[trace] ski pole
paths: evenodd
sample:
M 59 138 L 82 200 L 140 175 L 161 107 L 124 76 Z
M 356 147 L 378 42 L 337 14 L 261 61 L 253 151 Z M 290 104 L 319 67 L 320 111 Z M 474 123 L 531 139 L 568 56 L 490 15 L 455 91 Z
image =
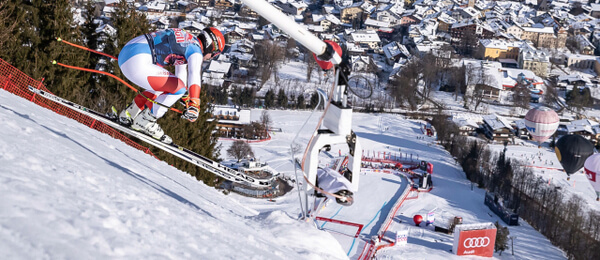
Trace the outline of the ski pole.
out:
M 78 48 L 88 51 L 105 56 L 115 60 L 117 60 L 119 59 L 111 55 L 98 51 L 92 49 L 79 45 L 69 42 L 60 38 L 61 37 L 56 37 L 56 39 L 58 42 L 62 42 L 72 46 Z
M 52 64 L 72 69 L 101 74 L 112 77 L 125 85 L 143 97 L 147 100 L 153 103 L 166 108 L 170 110 L 174 111 L 178 113 L 183 113 L 180 110 L 166 106 L 147 97 L 141 92 L 137 89 L 126 82 L 122 79 L 110 73 L 98 70 L 85 68 L 74 66 L 64 64 L 60 63 L 53 59 Z

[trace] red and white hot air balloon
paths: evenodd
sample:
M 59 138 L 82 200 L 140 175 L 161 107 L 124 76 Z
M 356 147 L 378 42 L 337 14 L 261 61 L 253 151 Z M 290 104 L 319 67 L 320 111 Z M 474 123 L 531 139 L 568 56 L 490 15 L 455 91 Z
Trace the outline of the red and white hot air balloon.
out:
M 597 153 L 593 155 L 589 157 L 588 157 L 584 164 L 585 173 L 590 183 L 593 187 L 596 192 L 597 196 L 597 200 L 600 200 L 600 153 Z
M 540 107 L 529 110 L 524 119 L 526 127 L 533 139 L 539 143 L 541 143 L 545 141 L 553 135 L 556 131 L 558 127 L 559 123 L 559 117 L 557 113 L 553 110 L 549 108 L 545 107 Z

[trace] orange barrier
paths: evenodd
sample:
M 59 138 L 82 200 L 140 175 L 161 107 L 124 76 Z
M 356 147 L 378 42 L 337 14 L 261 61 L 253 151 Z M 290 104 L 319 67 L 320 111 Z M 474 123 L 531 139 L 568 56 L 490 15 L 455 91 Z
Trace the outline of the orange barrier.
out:
M 35 80 L 0 58 L 0 88 L 23 98 L 36 104 L 49 109 L 57 113 L 77 121 L 98 131 L 109 135 L 114 138 L 119 140 L 158 159 L 150 150 L 150 149 L 133 141 L 113 128 L 101 122 L 44 98 L 40 97 L 38 99 L 35 94 L 28 90 L 28 86 L 34 86 L 34 87 L 52 93 L 43 84 L 43 79 L 40 81 Z

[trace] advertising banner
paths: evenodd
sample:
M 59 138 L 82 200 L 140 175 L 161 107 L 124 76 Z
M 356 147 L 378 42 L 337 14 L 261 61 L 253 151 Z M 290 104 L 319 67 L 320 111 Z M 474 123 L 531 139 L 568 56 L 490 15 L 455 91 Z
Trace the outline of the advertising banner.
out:
M 403 229 L 405 230 L 401 230 L 396 233 L 396 241 L 395 245 L 400 246 L 408 245 L 407 244 L 409 230 L 407 229 Z
M 483 229 L 461 230 L 459 232 L 455 232 L 454 236 L 454 240 L 453 251 L 456 255 L 473 255 L 487 257 L 492 257 L 493 255 L 496 235 L 496 228 L 490 228 L 488 229 Z M 458 225 L 457 227 L 462 226 Z
M 427 215 L 426 221 L 426 225 L 429 225 L 434 223 L 435 217 L 435 213 L 434 211 L 430 211 Z

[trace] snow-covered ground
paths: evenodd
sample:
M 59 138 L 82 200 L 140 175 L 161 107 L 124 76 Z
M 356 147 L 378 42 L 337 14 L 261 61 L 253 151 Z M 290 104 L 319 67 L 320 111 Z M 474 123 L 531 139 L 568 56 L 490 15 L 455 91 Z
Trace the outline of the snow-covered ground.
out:
M 4 91 L 0 91 L 0 159 L 0 254 L 8 259 L 73 258 L 83 259 L 112 258 L 164 258 L 168 259 L 197 258 L 223 259 L 236 258 L 249 259 L 357 259 L 368 238 L 379 230 L 393 203 L 406 185 L 406 179 L 395 175 L 373 174 L 361 175 L 359 190 L 351 207 L 343 207 L 331 202 L 320 212 L 320 216 L 364 224 L 365 228 L 357 238 L 331 231 L 335 229 L 334 224 L 319 222 L 318 229 L 313 222 L 298 221 L 300 210 L 297 189 L 274 201 L 249 198 L 234 194 L 227 195 L 196 181 L 193 177 L 120 142 Z M 502 221 L 483 204 L 484 191 L 476 188 L 472 191 L 468 180 L 449 154 L 420 132 L 420 122 L 408 120 L 396 115 L 354 113 L 353 126 L 366 151 L 399 151 L 417 156 L 434 164 L 433 190 L 403 204 L 385 236 L 391 238 L 401 229 L 410 229 L 407 246 L 382 249 L 376 256 L 383 259 L 439 259 L 460 258 L 450 253 L 453 237 L 432 231 L 429 227 L 415 227 L 411 218 L 416 214 L 423 215 L 436 207 L 436 221 L 445 222 L 458 215 L 467 223 Z M 297 142 L 306 144 L 316 124 L 319 112 L 301 129 L 310 112 L 269 110 L 274 126 L 283 130 L 274 134 L 271 141 L 252 144 L 255 155 L 285 175 L 294 176 L 294 169 L 290 154 L 290 144 L 300 129 Z M 521 220 L 521 226 L 509 227 L 511 234 L 516 237 L 513 256 L 510 251 L 493 257 L 500 259 L 565 259 L 563 252 L 550 244 L 547 239 Z M 252 110 L 253 120 L 258 120 L 262 110 Z M 222 141 L 224 152 L 232 141 Z

